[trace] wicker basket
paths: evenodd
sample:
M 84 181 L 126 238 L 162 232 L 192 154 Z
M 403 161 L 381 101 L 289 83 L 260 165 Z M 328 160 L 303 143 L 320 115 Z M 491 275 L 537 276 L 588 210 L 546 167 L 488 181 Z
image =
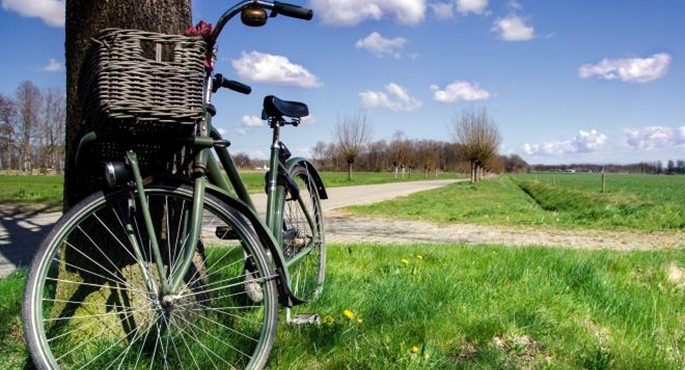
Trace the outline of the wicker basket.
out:
M 115 29 L 104 29 L 94 40 L 84 59 L 79 82 L 79 95 L 83 118 L 90 121 L 97 127 L 112 130 L 168 131 L 173 125 L 189 127 L 202 119 L 202 101 L 205 53 L 206 45 L 202 38 L 160 34 L 135 30 Z

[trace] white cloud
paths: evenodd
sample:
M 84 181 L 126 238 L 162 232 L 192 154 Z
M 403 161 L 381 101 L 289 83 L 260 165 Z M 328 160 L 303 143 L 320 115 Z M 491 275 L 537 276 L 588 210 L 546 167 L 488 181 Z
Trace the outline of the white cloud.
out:
M 307 115 L 309 116 L 306 116 L 301 119 L 301 123 L 306 124 L 312 124 L 316 123 L 316 117 L 312 115 Z
M 667 72 L 672 59 L 670 55 L 666 53 L 659 53 L 646 58 L 632 58 L 604 59 L 597 64 L 585 64 L 579 68 L 578 73 L 580 78 L 590 78 L 595 77 L 607 80 L 619 79 L 624 82 L 630 82 L 643 83 L 658 79 L 664 76 Z
M 465 81 L 456 81 L 446 86 L 445 90 L 441 90 L 437 85 L 431 85 L 430 89 L 434 92 L 433 99 L 438 102 L 446 104 L 455 103 L 463 101 L 469 101 L 484 100 L 490 98 L 491 94 L 487 91 L 482 89 L 476 84 Z
M 511 0 L 508 4 L 509 7 L 514 10 L 520 10 L 523 8 L 521 4 L 519 2 Z
M 269 54 L 253 51 L 249 53 L 243 52 L 240 58 L 232 61 L 232 66 L 241 78 L 253 82 L 259 82 L 308 88 L 321 87 L 323 84 L 319 81 L 317 77 L 301 65 L 292 63 L 289 59 L 283 56 Z
M 527 25 L 523 19 L 517 15 L 511 14 L 506 17 L 496 20 L 492 28 L 492 31 L 497 33 L 499 38 L 505 41 L 525 41 L 533 39 L 535 36 L 534 27 Z
M 443 2 L 431 3 L 430 6 L 436 18 L 440 20 L 449 19 L 453 18 L 456 12 L 466 16 L 470 13 L 482 15 L 488 14 L 487 8 L 488 0 L 453 0 L 449 2 Z
M 23 16 L 30 17 L 35 17 L 39 18 L 48 25 L 54 27 L 63 27 L 65 23 L 65 0 L 2 0 L 2 5 L 3 9 L 16 12 Z
M 40 69 L 41 71 L 46 72 L 51 72 L 49 73 L 55 72 L 59 72 L 63 70 L 64 70 L 64 65 L 56 60 L 57 59 L 50 58 L 47 65 L 46 65 Z
M 378 91 L 369 91 L 360 93 L 362 108 L 366 110 L 371 110 L 377 108 L 383 108 L 395 111 L 413 111 L 421 107 L 421 103 L 409 95 L 406 89 L 394 83 L 385 86 L 387 93 Z
M 685 125 L 675 129 L 667 127 L 657 126 L 650 126 L 642 129 L 628 128 L 623 131 L 626 136 L 626 142 L 629 147 L 639 150 L 645 150 L 649 151 L 655 149 L 677 146 L 685 146 Z
M 401 57 L 400 49 L 402 49 L 406 42 L 406 38 L 398 37 L 391 39 L 386 39 L 377 32 L 373 32 L 365 38 L 357 41 L 355 45 L 358 48 L 364 49 L 372 53 L 378 57 L 382 57 L 388 55 L 397 58 Z
M 455 7 L 453 3 L 431 3 L 430 6 L 436 18 L 440 20 L 450 19 L 454 17 L 454 9 Z
M 254 116 L 250 115 L 243 115 L 242 119 L 241 120 L 242 126 L 247 127 L 260 127 L 264 125 L 264 121 L 259 117 Z
M 485 14 L 488 3 L 488 0 L 456 0 L 456 8 L 458 12 L 465 15 L 469 13 L 480 14 Z
M 311 0 L 311 5 L 316 14 L 321 17 L 323 23 L 327 24 L 343 26 L 352 26 L 360 23 L 366 20 L 379 20 L 386 16 L 392 17 L 402 24 L 417 24 L 425 19 L 426 0 Z
M 540 144 L 524 144 L 522 148 L 525 154 L 535 156 L 561 156 L 569 154 L 579 154 L 596 152 L 602 148 L 607 139 L 606 135 L 599 133 L 595 130 L 586 131 L 580 130 L 578 135 L 572 139 L 568 140 L 563 140 Z

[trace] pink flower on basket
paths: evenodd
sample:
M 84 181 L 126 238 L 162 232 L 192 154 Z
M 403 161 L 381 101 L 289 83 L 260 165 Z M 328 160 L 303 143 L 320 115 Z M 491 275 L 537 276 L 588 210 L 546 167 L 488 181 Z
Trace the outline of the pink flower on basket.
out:
M 187 28 L 184 33 L 185 36 L 198 36 L 206 39 L 210 37 L 212 33 L 212 24 L 204 21 L 200 21 L 196 26 Z

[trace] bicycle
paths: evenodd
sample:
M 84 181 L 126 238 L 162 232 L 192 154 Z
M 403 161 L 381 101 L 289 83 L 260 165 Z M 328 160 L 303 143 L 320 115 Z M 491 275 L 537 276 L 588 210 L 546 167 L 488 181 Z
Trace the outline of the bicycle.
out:
M 263 115 L 273 132 L 266 184 L 267 200 L 265 220 L 261 219 L 228 151 L 229 144 L 211 125 L 216 110 L 210 98 L 221 86 L 247 94 L 251 88 L 213 72 L 213 46 L 225 24 L 239 13 L 247 26 L 265 25 L 268 12 L 308 20 L 312 18 L 312 11 L 295 5 L 259 0 L 245 0 L 227 10 L 206 38 L 189 38 L 192 50 L 186 51 L 186 39 L 172 36 L 177 44 L 172 51 L 166 50 L 169 36 L 126 30 L 104 30 L 99 47 L 111 47 L 110 43 L 133 35 L 136 52 L 145 53 L 145 42 L 152 42 L 157 72 L 168 52 L 194 54 L 190 75 L 179 80 L 194 79 L 200 70 L 200 85 L 192 87 L 201 94 L 200 108 L 171 115 L 169 105 L 146 117 L 148 110 L 135 106 L 134 120 L 158 122 L 164 131 L 170 121 L 181 124 L 183 135 L 136 134 L 104 130 L 87 133 L 80 142 L 78 159 L 87 148 L 126 144 L 134 145 L 182 146 L 190 151 L 183 166 L 191 169 L 192 178 L 171 175 L 143 174 L 136 150 L 126 148 L 123 160 L 105 162 L 105 176 L 109 188 L 92 194 L 68 210 L 49 233 L 32 262 L 25 287 L 23 313 L 25 339 L 33 362 L 39 369 L 181 369 L 263 368 L 274 343 L 280 305 L 286 308 L 286 322 L 293 324 L 318 323 L 317 314 L 290 315 L 293 307 L 316 299 L 321 294 L 325 272 L 324 224 L 320 200 L 328 198 L 322 179 L 313 164 L 306 159 L 293 157 L 279 138 L 281 127 L 290 123 L 296 127 L 309 111 L 304 103 L 283 101 L 273 96 L 265 97 Z M 130 122 L 132 109 L 121 112 L 110 110 L 112 122 Z M 219 164 L 223 166 L 228 182 L 221 172 Z

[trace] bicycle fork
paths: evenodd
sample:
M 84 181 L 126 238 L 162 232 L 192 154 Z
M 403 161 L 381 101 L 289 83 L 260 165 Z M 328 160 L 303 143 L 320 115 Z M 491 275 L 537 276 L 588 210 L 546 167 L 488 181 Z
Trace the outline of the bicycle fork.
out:
M 141 213 L 149 240 L 153 261 L 156 266 L 161 286 L 161 291 L 156 285 L 152 273 L 145 263 L 142 247 L 135 238 L 132 225 L 128 222 L 126 226 L 131 244 L 142 273 L 151 298 L 156 297 L 161 293 L 162 297 L 171 299 L 178 294 L 183 282 L 183 278 L 191 267 L 192 261 L 200 239 L 202 210 L 204 204 L 205 182 L 199 179 L 195 183 L 194 196 L 192 208 L 190 215 L 183 215 L 185 228 L 188 235 L 182 245 L 181 259 L 182 263 L 180 267 L 167 270 L 160 249 L 148 202 L 144 190 L 144 184 L 136 154 L 132 151 L 128 151 L 125 158 L 131 169 L 137 192 L 137 196 L 140 206 L 137 211 Z

